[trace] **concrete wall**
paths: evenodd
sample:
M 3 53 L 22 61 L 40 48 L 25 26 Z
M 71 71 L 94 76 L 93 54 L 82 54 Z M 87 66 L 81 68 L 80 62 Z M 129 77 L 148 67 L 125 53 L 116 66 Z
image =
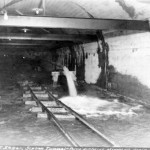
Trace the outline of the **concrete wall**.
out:
M 109 45 L 109 65 L 111 65 L 115 67 L 116 72 L 112 72 L 110 77 L 111 79 L 111 85 L 110 90 L 115 91 L 123 95 L 125 95 L 136 99 L 139 100 L 145 101 L 146 103 L 150 103 L 149 98 L 150 100 L 150 35 L 149 31 L 144 33 L 140 33 L 128 35 L 114 37 L 105 39 L 106 41 Z M 98 66 L 97 43 L 91 43 L 87 44 L 84 44 L 84 49 L 87 56 L 85 60 L 85 81 L 88 83 L 96 83 L 98 79 L 101 72 L 101 68 L 98 67 Z
M 102 69 L 98 67 L 98 57 L 97 50 L 98 46 L 96 42 L 92 43 L 85 44 L 83 45 L 85 53 L 86 58 L 85 59 L 85 81 L 88 83 L 92 83 L 92 84 L 96 83 L 99 77 L 101 70 Z
M 142 84 L 147 86 L 150 87 L 150 35 L 149 31 L 144 33 L 140 33 L 129 35 L 120 36 L 111 38 L 107 38 L 106 41 L 109 45 L 110 49 L 109 54 L 109 64 L 114 66 L 118 72 L 122 73 L 120 74 L 130 75 L 137 78 Z M 97 45 L 97 43 L 89 43 L 83 45 L 86 54 L 89 57 L 85 59 L 85 81 L 88 83 L 96 83 L 97 80 L 102 69 L 98 67 Z
M 106 39 L 106 42 L 108 42 L 110 48 L 109 57 L 109 64 L 113 65 L 116 69 L 116 70 L 122 74 L 130 75 L 137 78 L 142 84 L 147 86 L 150 87 L 150 33 L 148 32 L 144 32 L 146 33 L 141 33 L 123 36 L 120 36 Z

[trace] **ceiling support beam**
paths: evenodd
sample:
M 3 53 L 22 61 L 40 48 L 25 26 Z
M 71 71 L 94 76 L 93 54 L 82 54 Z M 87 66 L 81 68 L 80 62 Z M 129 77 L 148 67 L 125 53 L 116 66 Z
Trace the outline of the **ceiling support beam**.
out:
M 82 42 L 86 41 L 85 42 L 95 41 L 97 39 L 96 36 L 97 35 L 69 35 L 65 34 L 67 35 L 63 34 L 42 34 L 44 35 L 38 34 L 26 34 L 28 33 L 22 34 L 18 34 L 14 33 L 16 34 L 8 33 L 10 34 L 0 34 L 0 39 L 13 40 L 33 40 L 48 41 L 75 41 L 79 42 L 84 41 Z
M 48 50 L 48 48 L 51 49 L 54 47 L 52 46 L 53 47 L 48 46 L 50 47 L 46 46 L 41 45 L 43 46 L 39 45 L 38 46 L 32 45 L 6 45 L 8 46 L 4 45 L 0 45 L 0 50 L 4 49 L 8 49 L 10 51 L 13 49 L 38 49 L 36 50 L 41 49 L 47 48 Z
M 29 48 L 38 50 L 39 49 L 44 49 L 51 50 L 49 49 L 53 50 L 52 49 L 54 50 L 61 47 L 70 46 L 74 44 L 73 42 L 58 42 L 57 44 L 55 43 L 49 43 L 51 44 L 45 43 L 28 43 L 24 42 L 26 43 L 14 42 L 0 42 L 0 50 L 3 49 L 9 49 L 11 51 L 17 49 L 27 49 Z
M 50 44 L 45 44 L 31 43 L 12 43 L 8 42 L 10 43 L 7 42 L 5 43 L 0 43 L 0 46 L 9 46 L 7 45 L 12 46 L 10 45 L 17 46 L 50 46 Z
M 126 30 L 120 31 L 118 30 L 114 31 L 116 30 L 113 31 L 103 32 L 105 38 L 110 38 L 114 37 L 121 36 L 131 35 L 132 33 L 132 35 L 135 34 L 145 33 L 145 31 L 140 31 L 130 30 Z
M 17 51 L 0 51 L 0 55 L 4 55 L 2 56 L 7 55 L 16 55 L 14 56 L 19 55 L 26 55 L 34 53 L 42 54 L 51 52 L 49 51 L 38 51 L 24 50 L 19 50 Z
M 46 17 L 38 17 L 20 16 L 9 16 L 7 21 L 3 19 L 3 16 L 0 16 L 0 26 L 15 27 L 25 27 L 44 28 L 55 28 L 74 29 L 86 29 L 95 30 L 114 29 L 133 30 L 144 30 L 148 31 L 149 29 L 149 23 L 148 21 L 134 20 L 128 20 L 110 19 L 106 19 L 80 18 L 64 18 Z

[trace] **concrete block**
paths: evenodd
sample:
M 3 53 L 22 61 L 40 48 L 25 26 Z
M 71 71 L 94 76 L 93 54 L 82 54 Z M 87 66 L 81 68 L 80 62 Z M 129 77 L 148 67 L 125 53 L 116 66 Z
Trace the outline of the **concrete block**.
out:
M 59 105 L 54 101 L 41 101 L 44 106 L 49 107 L 55 107 Z
M 30 105 L 37 106 L 36 101 L 25 101 L 25 105 Z
M 70 115 L 66 115 L 56 114 L 57 115 L 54 114 L 57 119 L 62 120 L 71 119 L 75 119 L 75 117 L 74 116 L 69 114 Z M 43 118 L 47 119 L 48 117 L 47 113 L 43 113 L 39 112 L 38 114 L 37 112 L 37 118 Z
M 39 100 L 43 102 L 44 101 L 50 101 L 50 99 L 48 98 L 38 98 Z
M 52 75 L 53 82 L 56 82 L 57 84 L 58 79 L 59 74 L 60 76 L 60 72 L 53 72 L 51 73 Z
M 75 119 L 75 116 L 74 116 L 70 114 L 65 115 L 63 114 L 54 114 L 57 119 L 62 119 L 60 120 L 64 119 L 62 120 L 69 119 Z
M 46 91 L 44 90 L 42 91 L 33 91 L 34 94 L 46 94 Z
M 56 98 L 58 98 L 58 94 L 54 94 L 52 95 Z
M 37 118 L 43 118 L 47 119 L 48 117 L 47 113 L 40 112 L 38 113 L 37 114 Z
M 30 92 L 31 91 L 27 90 L 23 93 L 28 94 L 30 94 Z
M 26 94 L 25 92 L 23 95 L 23 98 L 30 98 L 31 96 L 31 94 L 29 93 Z
M 43 90 L 44 91 L 33 91 L 34 94 L 45 94 L 47 92 Z M 26 93 L 24 94 L 27 94 L 31 93 L 30 90 L 28 90 L 24 92 Z
M 37 112 L 35 113 L 39 112 L 42 112 L 42 108 L 40 107 L 33 107 L 29 110 L 32 112 Z
M 23 100 L 24 102 L 27 101 L 32 101 L 32 98 L 31 97 L 25 98 L 23 96 Z
M 69 112 L 62 107 L 50 107 L 47 109 L 53 113 L 66 113 Z
M 42 87 L 41 86 L 38 86 L 34 87 L 29 87 L 33 90 L 42 90 Z
M 37 98 L 48 98 L 49 97 L 47 93 L 33 93 L 35 94 Z
M 42 91 L 38 92 L 34 92 L 34 93 L 38 99 L 48 99 L 49 97 L 47 93 L 44 93 L 44 91 L 40 92 Z M 28 91 L 27 91 L 23 94 L 23 98 L 28 98 L 32 97 L 30 92 Z
M 25 91 L 29 89 L 25 86 L 21 88 Z

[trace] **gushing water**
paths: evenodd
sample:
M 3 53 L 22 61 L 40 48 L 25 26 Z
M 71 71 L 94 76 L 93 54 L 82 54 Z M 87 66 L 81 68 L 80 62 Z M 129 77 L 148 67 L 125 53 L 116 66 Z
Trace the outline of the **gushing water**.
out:
M 126 116 L 136 116 L 138 111 L 140 111 L 142 108 L 142 106 L 140 105 L 129 106 L 129 105 L 121 103 L 118 100 L 114 99 L 116 100 L 109 102 L 111 101 L 104 100 L 94 97 L 81 96 L 78 96 L 74 97 L 64 97 L 60 99 L 61 101 L 70 107 L 77 112 L 82 115 L 86 115 L 88 117 L 98 116 L 102 116 L 105 118 L 104 116 L 115 116 L 118 118 L 122 118 Z
M 142 106 L 140 105 L 130 106 L 126 104 L 120 103 L 117 99 L 113 99 L 115 100 L 111 102 L 110 101 L 104 100 L 94 97 L 81 96 L 77 95 L 77 93 L 75 85 L 72 77 L 70 72 L 69 72 L 68 68 L 64 67 L 63 69 L 67 79 L 68 87 L 70 96 L 61 98 L 60 100 L 67 105 L 82 115 L 86 115 L 88 117 L 105 115 L 106 116 L 110 116 L 114 115 L 119 118 L 123 116 L 132 116 L 137 115 L 136 112 L 140 110 Z
M 68 87 L 70 96 L 74 97 L 77 96 L 77 91 L 73 80 L 71 74 L 68 69 L 68 68 L 64 66 L 63 68 L 65 76 L 66 76 L 67 80 Z

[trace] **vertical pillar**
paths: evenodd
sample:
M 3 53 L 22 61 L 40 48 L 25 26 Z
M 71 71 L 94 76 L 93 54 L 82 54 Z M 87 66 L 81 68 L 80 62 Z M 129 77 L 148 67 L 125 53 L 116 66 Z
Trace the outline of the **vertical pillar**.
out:
M 98 45 L 98 51 L 97 51 L 99 59 L 99 67 L 101 67 L 101 72 L 98 82 L 99 86 L 105 89 L 107 89 L 108 83 L 108 63 L 109 65 L 108 54 L 109 48 L 107 43 L 105 41 L 102 31 L 97 31 Z

